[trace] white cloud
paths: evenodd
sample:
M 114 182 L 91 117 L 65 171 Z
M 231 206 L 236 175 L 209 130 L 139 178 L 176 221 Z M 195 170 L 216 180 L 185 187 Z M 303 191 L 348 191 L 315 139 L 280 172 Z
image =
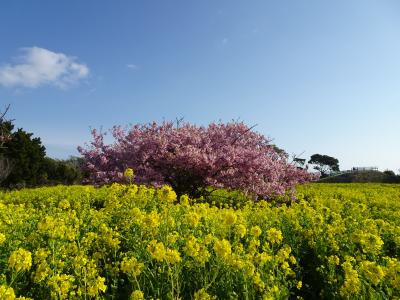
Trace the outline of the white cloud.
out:
M 0 67 L 0 85 L 8 87 L 24 87 L 35 88 L 44 85 L 49 84 L 64 88 L 76 83 L 80 80 L 88 76 L 89 72 L 89 68 L 84 64 L 78 63 L 75 57 L 69 56 L 62 53 L 57 53 L 43 48 L 35 47 L 31 47 L 29 48 L 21 48 L 22 56 L 18 57 L 16 64 L 8 64 Z
M 227 38 L 223 38 L 221 42 L 222 42 L 223 45 L 226 45 L 229 41 L 229 39 Z
M 139 67 L 135 64 L 127 64 L 127 68 L 134 70 L 137 70 L 138 68 Z

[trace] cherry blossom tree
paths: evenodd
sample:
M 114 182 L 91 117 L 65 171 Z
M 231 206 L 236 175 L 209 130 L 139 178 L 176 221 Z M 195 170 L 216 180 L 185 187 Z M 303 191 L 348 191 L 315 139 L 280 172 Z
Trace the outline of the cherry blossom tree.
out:
M 172 122 L 165 122 L 160 125 L 154 122 L 150 124 L 137 124 L 129 129 L 124 129 L 120 126 L 115 126 L 111 131 L 114 140 L 113 144 L 106 144 L 104 140 L 105 133 L 92 130 L 93 141 L 84 148 L 78 148 L 85 160 L 84 169 L 90 173 L 89 182 L 99 185 L 115 182 L 125 182 L 123 171 L 128 168 L 133 168 L 135 172 L 134 182 L 140 184 L 149 184 L 157 186 L 168 184 L 180 195 L 185 194 L 195 197 L 202 195 L 211 187 L 235 190 L 239 189 L 256 197 L 267 198 L 283 194 L 298 184 L 313 180 L 312 175 L 288 162 L 287 154 L 283 151 L 277 151 L 271 140 L 256 132 L 242 122 L 218 123 L 212 123 L 206 127 L 200 127 L 188 123 L 176 124 Z
M 10 173 L 13 165 L 10 159 L 3 154 L 4 146 L 6 142 L 10 141 L 11 137 L 11 136 L 9 128 L 10 128 L 11 121 L 7 120 L 6 117 L 7 112 L 9 111 L 10 105 L 7 105 L 3 112 L 0 112 L 0 183 L 4 181 L 3 180 L 7 178 L 7 177 Z

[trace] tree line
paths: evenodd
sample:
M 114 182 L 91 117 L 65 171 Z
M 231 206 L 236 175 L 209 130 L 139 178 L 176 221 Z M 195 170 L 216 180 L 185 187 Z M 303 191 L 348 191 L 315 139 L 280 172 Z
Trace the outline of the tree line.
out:
M 299 169 L 307 169 L 311 168 L 320 173 L 320 180 L 324 182 L 369 182 L 392 183 L 400 183 L 400 175 L 396 175 L 394 171 L 390 170 L 386 170 L 382 172 L 372 169 L 358 170 L 356 167 L 353 171 L 340 173 L 339 163 L 338 159 L 327 155 L 317 154 L 313 154 L 308 161 L 305 159 L 295 157 L 293 160 Z
M 278 191 L 259 190 L 264 182 L 265 187 L 291 185 L 297 182 L 308 181 L 308 171 L 312 169 L 320 174 L 321 179 L 330 178 L 340 172 L 338 159 L 324 154 L 313 154 L 308 161 L 304 158 L 294 157 L 291 165 L 288 160 L 289 154 L 253 131 L 242 123 L 210 124 L 208 129 L 189 124 L 175 127 L 170 122 L 159 126 L 153 124 L 134 127 L 127 137 L 123 132 L 114 132 L 119 141 L 126 139 L 121 145 L 104 147 L 102 135 L 95 132 L 93 145 L 97 145 L 96 149 L 80 149 L 82 156 L 63 160 L 54 159 L 46 156 L 46 149 L 39 138 L 21 128 L 16 128 L 13 120 L 6 118 L 10 106 L 6 106 L 0 114 L 0 188 L 15 188 L 62 184 L 80 184 L 85 180 L 96 185 L 114 181 L 123 181 L 121 175 L 125 168 L 134 167 L 138 183 L 168 183 L 179 192 L 193 194 L 200 187 L 217 186 L 246 189 L 252 185 L 251 191 L 260 194 L 270 194 Z M 355 178 L 337 178 L 343 182 L 400 182 L 400 177 L 392 171 L 388 170 L 377 174 L 364 174 Z M 252 174 L 258 174 L 259 178 L 251 178 Z M 272 178 L 270 174 L 278 174 L 278 178 Z M 108 153 L 102 153 L 103 149 L 107 149 Z M 125 149 L 126 145 L 133 146 Z M 141 159 L 147 157 L 145 161 Z
M 0 187 L 7 188 L 13 188 L 30 187 L 46 185 L 81 183 L 82 175 L 80 168 L 81 159 L 76 157 L 72 157 L 66 160 L 58 160 L 46 156 L 46 150 L 39 137 L 34 137 L 32 133 L 28 132 L 21 128 L 16 128 L 13 120 L 7 119 L 7 114 L 10 106 L 7 106 L 0 115 Z

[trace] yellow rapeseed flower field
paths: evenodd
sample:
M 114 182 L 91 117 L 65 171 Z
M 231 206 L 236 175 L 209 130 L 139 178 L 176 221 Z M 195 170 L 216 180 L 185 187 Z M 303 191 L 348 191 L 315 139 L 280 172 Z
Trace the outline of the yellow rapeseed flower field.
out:
M 369 299 L 400 299 L 400 185 L 366 184 L 312 184 L 298 187 L 297 200 L 291 204 L 275 204 L 262 201 L 256 203 L 235 198 L 235 193 L 217 191 L 227 200 L 209 199 L 189 199 L 186 195 L 179 198 L 170 187 L 154 188 L 145 186 L 113 184 L 107 187 L 96 188 L 91 186 L 61 186 L 6 192 L 0 192 L 0 299 L 286 299 L 290 298 Z

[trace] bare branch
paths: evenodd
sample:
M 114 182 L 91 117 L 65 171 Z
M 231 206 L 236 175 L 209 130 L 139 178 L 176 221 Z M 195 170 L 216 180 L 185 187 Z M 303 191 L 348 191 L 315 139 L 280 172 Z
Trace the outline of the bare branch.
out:
M 0 122 L 3 122 L 3 120 L 8 111 L 10 107 L 10 104 L 8 104 L 5 109 L 5 110 L 0 116 Z
M 254 125 L 250 127 L 244 132 L 234 140 L 231 144 L 232 145 L 233 145 L 246 133 L 250 131 L 257 126 L 259 125 L 257 124 Z

